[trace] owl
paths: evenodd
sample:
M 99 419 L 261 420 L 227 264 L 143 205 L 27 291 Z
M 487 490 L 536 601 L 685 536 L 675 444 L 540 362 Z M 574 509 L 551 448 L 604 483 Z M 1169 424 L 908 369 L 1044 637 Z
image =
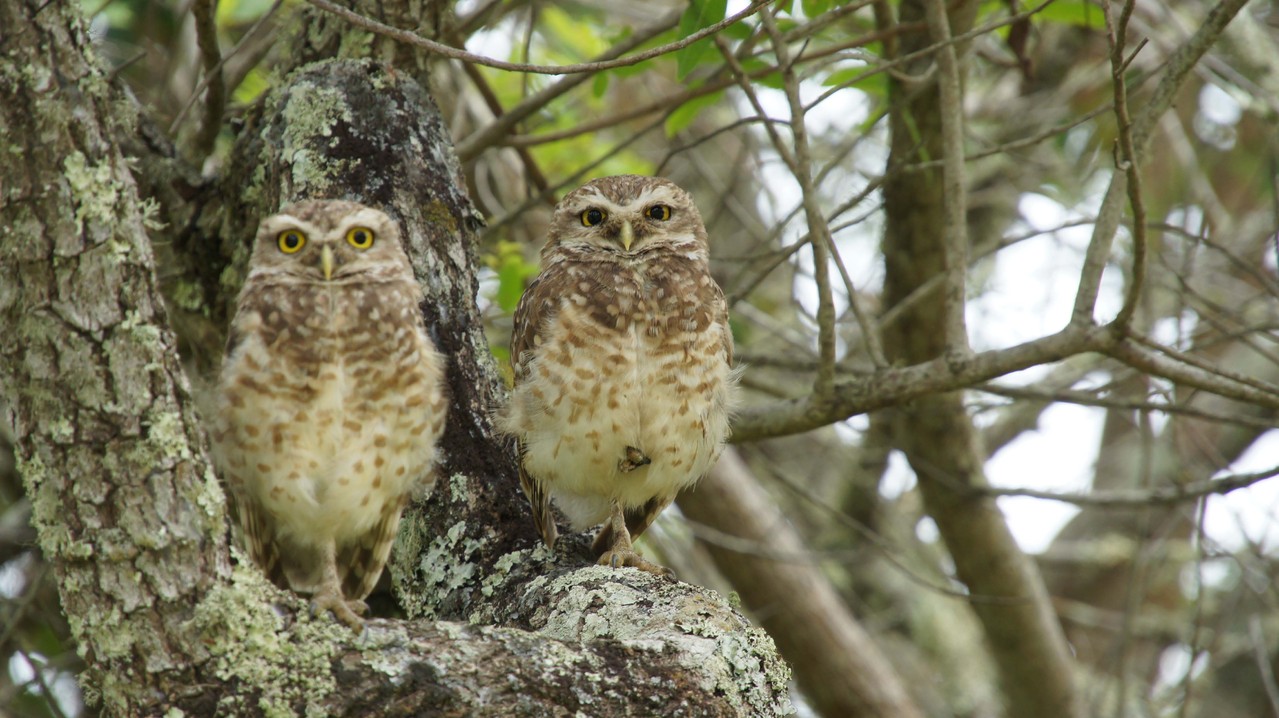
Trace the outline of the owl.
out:
M 363 628 L 364 598 L 372 591 L 386 563 L 402 511 L 412 493 L 429 491 L 434 482 L 432 467 L 447 410 L 443 360 L 429 338 L 419 308 L 421 289 L 415 280 L 395 222 L 379 210 L 348 201 L 310 200 L 293 204 L 261 222 L 231 329 L 218 389 L 213 434 L 214 457 L 231 490 L 250 556 L 276 585 L 311 597 L 312 613 L 330 612 L 357 632 Z
M 531 505 L 536 529 L 549 547 L 558 537 L 552 502 L 578 532 L 603 522 L 592 546 L 602 565 L 633 567 L 673 579 L 673 572 L 641 557 L 631 545 L 681 490 L 696 483 L 716 461 L 727 438 L 737 376 L 731 368 L 733 348 L 725 296 L 708 271 L 708 235 L 691 197 L 674 183 L 661 178 L 629 175 L 599 178 L 567 194 L 557 206 L 541 256 L 542 269 L 522 297 L 515 314 L 511 353 L 515 381 L 509 404 L 499 418 L 499 426 L 519 442 L 521 483 Z

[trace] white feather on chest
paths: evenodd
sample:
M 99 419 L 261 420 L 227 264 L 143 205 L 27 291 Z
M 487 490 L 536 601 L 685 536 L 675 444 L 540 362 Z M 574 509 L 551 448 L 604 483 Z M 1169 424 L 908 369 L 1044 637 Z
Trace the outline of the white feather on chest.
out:
M 319 539 L 317 525 L 340 544 L 366 534 L 379 519 L 383 505 L 396 503 L 428 474 L 435 453 L 429 433 L 434 414 L 425 394 L 438 370 L 438 358 L 419 329 L 402 323 L 393 327 L 357 311 L 358 299 L 319 292 L 293 298 L 311 312 L 305 322 L 279 334 L 269 347 L 258 329 L 265 320 L 258 311 L 236 319 L 246 338 L 227 361 L 261 369 L 254 372 L 230 372 L 230 376 L 256 376 L 239 402 L 233 401 L 235 387 L 228 387 L 219 418 L 226 433 L 224 459 L 240 479 L 240 489 L 252 495 L 276 520 L 278 533 L 309 544 Z
M 613 499 L 636 509 L 655 496 L 670 495 L 700 479 L 718 457 L 728 430 L 728 410 L 731 373 L 719 333 L 676 330 L 656 337 L 645 330 L 646 321 L 633 322 L 623 331 L 606 331 L 585 312 L 566 302 L 555 324 L 542 339 L 540 355 L 529 365 L 529 379 L 515 389 L 513 420 L 525 437 L 525 467 L 547 487 L 553 499 L 578 531 L 604 520 Z M 628 472 L 618 467 L 630 446 L 641 450 L 652 462 Z

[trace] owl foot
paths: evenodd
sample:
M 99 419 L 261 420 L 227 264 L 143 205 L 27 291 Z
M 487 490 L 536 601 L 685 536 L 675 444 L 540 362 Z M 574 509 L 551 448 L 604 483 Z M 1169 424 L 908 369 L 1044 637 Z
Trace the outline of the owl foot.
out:
M 645 559 L 631 547 L 616 547 L 604 553 L 598 561 L 598 565 L 607 565 L 613 568 L 632 567 L 674 582 L 678 580 L 675 573 L 670 569 Z
M 651 459 L 644 454 L 643 451 L 635 447 L 628 446 L 625 450 L 625 458 L 618 463 L 619 472 L 626 473 L 651 463 Z
M 597 563 L 615 568 L 632 567 L 672 581 L 678 580 L 675 573 L 670 569 L 644 559 L 633 547 L 630 533 L 626 525 L 624 511 L 619 503 L 614 502 L 610 514 L 609 528 L 612 532 L 612 545 L 602 553 Z
M 346 600 L 339 593 L 326 591 L 313 596 L 310 605 L 310 612 L 313 618 L 328 611 L 358 634 L 365 630 L 364 622 L 359 616 L 367 612 L 368 606 L 363 600 Z

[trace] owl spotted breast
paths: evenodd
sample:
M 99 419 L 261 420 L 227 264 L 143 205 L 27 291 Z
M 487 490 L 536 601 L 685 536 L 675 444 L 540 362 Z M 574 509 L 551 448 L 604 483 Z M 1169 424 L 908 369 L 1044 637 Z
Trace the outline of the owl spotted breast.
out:
M 442 381 L 444 363 L 430 341 L 418 306 L 421 295 L 394 221 L 383 212 L 353 202 L 312 200 L 291 205 L 261 222 L 231 331 L 220 382 L 213 435 L 215 458 L 232 492 L 251 557 L 277 585 L 311 597 L 313 612 L 329 611 L 357 631 L 362 628 L 363 599 L 371 592 L 387 560 L 403 507 L 414 491 L 429 490 L 434 481 L 432 466 L 448 406 Z
M 636 567 L 654 574 L 673 576 L 670 571 L 638 556 L 631 544 L 682 489 L 697 482 L 717 460 L 728 434 L 735 375 L 731 369 L 733 347 L 724 295 L 709 273 L 707 233 L 689 194 L 662 178 L 627 175 L 597 179 L 568 194 L 557 206 L 542 256 L 542 271 L 525 292 L 516 310 L 511 354 L 515 377 L 511 400 L 500 420 L 503 429 L 517 438 L 521 449 L 521 481 L 532 506 L 536 528 L 550 547 L 557 538 L 552 501 L 578 531 L 605 522 L 593 544 L 601 564 Z

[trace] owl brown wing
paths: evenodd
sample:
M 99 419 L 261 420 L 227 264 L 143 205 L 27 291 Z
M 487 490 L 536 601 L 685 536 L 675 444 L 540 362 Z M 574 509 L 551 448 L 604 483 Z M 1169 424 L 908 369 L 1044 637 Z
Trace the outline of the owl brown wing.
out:
M 515 311 L 511 345 L 511 360 L 516 383 L 520 382 L 527 370 L 532 351 L 537 345 L 545 326 L 558 312 L 561 300 L 565 295 L 570 279 L 562 264 L 556 263 L 543 270 L 526 288 Z
M 362 535 L 356 543 L 339 546 L 336 561 L 339 574 L 342 578 L 342 593 L 349 600 L 362 600 L 373 591 L 388 559 L 396 535 L 401 514 L 411 496 L 406 493 L 399 502 L 385 504 L 377 522 L 370 530 Z
M 726 297 L 721 287 L 713 281 L 709 285 L 708 290 L 711 296 L 708 305 L 712 307 L 712 324 L 720 328 L 724 348 L 728 365 L 732 368 L 734 357 L 734 343 L 729 320 Z
M 553 549 L 559 534 L 549 496 L 540 481 L 530 475 L 524 467 L 522 458 L 523 450 L 522 444 L 520 448 L 521 458 L 519 469 L 520 483 L 532 510 L 535 529 L 549 548 Z
M 558 313 L 562 301 L 570 293 L 572 278 L 563 264 L 555 263 L 546 267 L 527 287 L 515 311 L 511 347 L 511 359 L 513 372 L 517 385 L 526 377 L 533 354 L 545 329 Z M 547 546 L 553 548 L 558 536 L 558 531 L 549 495 L 539 480 L 527 472 L 523 464 L 524 444 L 519 442 L 520 460 L 519 473 L 521 486 L 530 504 L 535 528 Z
M 273 525 L 256 504 L 236 496 L 231 505 L 233 512 L 238 515 L 243 532 L 246 547 L 253 561 L 260 566 L 270 581 L 277 586 L 287 590 L 290 586 L 283 567 Z

